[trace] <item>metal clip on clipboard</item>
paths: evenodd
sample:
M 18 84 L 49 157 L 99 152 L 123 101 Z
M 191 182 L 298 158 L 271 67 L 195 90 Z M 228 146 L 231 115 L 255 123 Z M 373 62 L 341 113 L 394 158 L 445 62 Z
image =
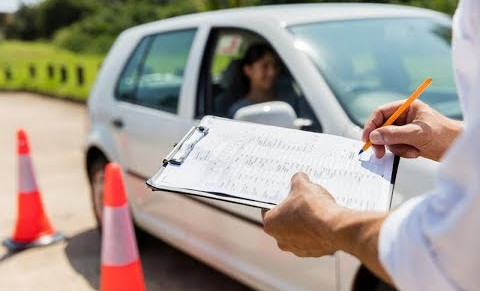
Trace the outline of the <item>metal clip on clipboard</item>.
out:
M 193 149 L 196 144 L 204 137 L 206 136 L 209 130 L 206 126 L 194 126 L 190 130 L 174 148 L 167 156 L 163 161 L 163 166 L 165 167 L 169 164 L 177 165 L 181 165 Z M 199 135 L 192 140 L 191 140 L 195 134 Z

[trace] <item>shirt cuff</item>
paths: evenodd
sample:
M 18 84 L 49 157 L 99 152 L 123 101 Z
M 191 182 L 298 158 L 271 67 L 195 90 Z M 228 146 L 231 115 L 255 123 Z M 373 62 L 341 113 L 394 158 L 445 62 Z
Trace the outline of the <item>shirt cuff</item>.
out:
M 422 214 L 425 212 L 431 198 L 431 194 L 427 194 L 411 199 L 389 214 L 382 226 L 380 231 L 378 244 L 379 250 L 379 258 L 383 266 L 396 286 L 400 290 L 455 290 L 436 263 L 434 254 L 427 239 L 422 230 Z

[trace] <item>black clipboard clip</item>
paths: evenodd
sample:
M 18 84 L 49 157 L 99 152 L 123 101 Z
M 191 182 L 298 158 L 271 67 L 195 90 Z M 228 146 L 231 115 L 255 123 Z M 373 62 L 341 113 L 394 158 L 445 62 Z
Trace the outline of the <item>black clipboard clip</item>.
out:
M 206 126 L 196 126 L 191 128 L 189 132 L 183 137 L 181 141 L 174 146 L 174 148 L 167 156 L 163 161 L 163 166 L 165 167 L 169 164 L 177 165 L 181 165 L 193 149 L 196 144 L 204 137 L 206 136 L 209 130 Z M 192 140 L 194 135 L 198 135 Z

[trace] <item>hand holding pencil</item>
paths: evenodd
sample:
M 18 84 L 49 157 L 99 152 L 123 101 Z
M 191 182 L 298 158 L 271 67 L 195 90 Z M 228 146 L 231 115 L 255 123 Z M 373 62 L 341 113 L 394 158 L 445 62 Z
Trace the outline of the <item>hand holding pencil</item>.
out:
M 410 96 L 390 117 L 382 126 L 382 127 L 390 125 L 392 125 L 403 112 L 410 106 L 413 101 L 417 99 L 424 90 L 432 83 L 432 79 L 430 78 L 426 78 L 422 83 Z M 359 153 L 360 154 L 367 150 L 372 144 L 372 141 L 368 140 L 362 148 Z
M 413 102 L 428 85 L 432 80 L 427 79 L 412 95 L 407 101 L 411 98 L 413 99 L 410 105 L 402 107 L 402 112 L 395 114 L 406 102 L 400 101 L 389 103 L 379 107 L 372 113 L 365 125 L 362 137 L 363 141 L 371 141 L 376 156 L 380 158 L 384 155 L 386 146 L 395 154 L 405 158 L 414 158 L 421 156 L 434 160 L 439 160 L 446 150 L 461 131 L 462 127 L 462 122 L 447 118 L 421 101 Z M 393 122 L 391 125 L 387 125 L 387 121 Z

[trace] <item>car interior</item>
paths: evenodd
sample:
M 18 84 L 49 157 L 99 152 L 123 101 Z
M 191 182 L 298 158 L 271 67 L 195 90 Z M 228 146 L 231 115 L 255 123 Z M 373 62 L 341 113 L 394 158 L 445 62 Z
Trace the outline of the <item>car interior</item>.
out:
M 205 56 L 208 61 L 204 62 L 204 66 L 207 70 L 201 70 L 208 73 L 200 79 L 205 84 L 198 88 L 204 88 L 204 102 L 198 102 L 204 106 L 204 113 L 223 117 L 227 117 L 227 113 L 231 105 L 243 97 L 248 88 L 243 88 L 239 87 L 241 75 L 241 60 L 245 52 L 254 43 L 269 43 L 261 37 L 252 33 L 238 30 L 225 30 L 218 31 L 209 43 L 210 47 L 206 50 L 209 55 Z M 279 74 L 275 83 L 275 90 L 279 96 L 279 101 L 283 101 L 289 104 L 295 111 L 299 117 L 308 119 L 312 121 L 312 125 L 301 129 L 312 131 L 321 132 L 320 124 L 303 95 L 302 91 L 279 56 L 280 64 Z

